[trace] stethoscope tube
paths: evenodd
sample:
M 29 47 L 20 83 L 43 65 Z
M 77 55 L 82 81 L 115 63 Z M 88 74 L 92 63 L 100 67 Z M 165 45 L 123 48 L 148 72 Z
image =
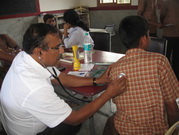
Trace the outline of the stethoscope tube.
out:
M 55 70 L 53 66 L 52 69 L 54 73 L 54 74 L 51 72 L 43 62 L 40 56 L 38 58 L 41 64 L 44 68 L 48 70 L 48 71 L 57 81 L 60 85 L 63 90 L 70 96 L 75 99 L 83 102 L 92 102 L 88 100 L 85 100 L 75 97 L 66 90 L 62 84 L 58 76 L 57 75 L 56 71 Z M 58 95 L 58 94 L 56 91 L 57 95 Z

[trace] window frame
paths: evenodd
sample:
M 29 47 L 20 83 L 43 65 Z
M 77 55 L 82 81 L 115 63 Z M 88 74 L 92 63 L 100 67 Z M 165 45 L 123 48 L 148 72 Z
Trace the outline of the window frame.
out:
M 97 0 L 97 6 L 100 7 L 128 7 L 133 6 L 131 4 L 131 0 L 130 1 L 130 3 L 129 4 L 123 3 L 119 4 L 115 3 L 100 3 L 100 0 Z M 113 1 L 114 1 L 115 0 L 113 0 Z M 118 0 L 116 0 L 116 1 L 117 1 Z

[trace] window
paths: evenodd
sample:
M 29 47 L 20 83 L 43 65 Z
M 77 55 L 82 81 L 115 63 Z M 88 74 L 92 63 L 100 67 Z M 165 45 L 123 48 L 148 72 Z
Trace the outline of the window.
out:
M 127 5 L 131 5 L 131 0 L 98 0 L 98 6 L 116 6 Z
M 110 3 L 121 4 L 130 4 L 130 0 L 100 0 L 100 4 L 106 3 Z

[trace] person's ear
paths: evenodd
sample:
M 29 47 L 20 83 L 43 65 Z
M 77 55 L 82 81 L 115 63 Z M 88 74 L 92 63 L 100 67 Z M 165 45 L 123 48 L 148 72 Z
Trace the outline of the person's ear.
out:
M 142 36 L 139 41 L 139 43 L 138 48 L 144 49 L 143 48 L 146 43 L 146 37 L 144 36 Z
M 38 47 L 34 49 L 33 53 L 37 56 L 38 56 L 38 57 L 42 55 L 42 50 L 43 52 L 42 48 L 38 48 Z

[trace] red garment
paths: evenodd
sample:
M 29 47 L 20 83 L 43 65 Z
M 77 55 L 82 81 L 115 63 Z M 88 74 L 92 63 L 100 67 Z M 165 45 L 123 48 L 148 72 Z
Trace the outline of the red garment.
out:
M 164 1 L 163 1 L 160 12 L 160 17 L 161 23 L 162 23 L 166 25 L 167 26 L 163 28 L 163 36 L 166 37 L 179 37 L 179 0 L 166 0 Z
M 160 3 L 161 2 L 157 2 L 157 0 L 138 0 L 138 12 L 137 14 L 144 17 L 147 21 L 158 22 L 157 13 L 156 13 L 158 5 L 156 5 Z M 149 27 L 150 33 L 156 33 L 157 29 L 157 27 L 153 25 L 149 24 Z M 159 1 L 161 0 L 158 0 Z
M 141 49 L 130 49 L 123 58 L 119 59 L 116 63 L 113 64 L 110 73 L 110 78 L 114 80 L 121 72 L 125 73 L 127 78 L 128 84 L 127 91 L 120 95 L 114 98 L 113 100 L 116 104 L 117 110 L 114 121 L 115 126 L 118 131 L 121 135 L 126 135 L 130 134 L 135 135 L 163 135 L 168 128 L 167 122 L 165 118 L 166 114 L 164 106 L 164 101 L 171 101 L 177 99 L 179 96 L 179 83 L 176 78 L 174 74 L 166 57 L 160 54 L 148 52 Z

